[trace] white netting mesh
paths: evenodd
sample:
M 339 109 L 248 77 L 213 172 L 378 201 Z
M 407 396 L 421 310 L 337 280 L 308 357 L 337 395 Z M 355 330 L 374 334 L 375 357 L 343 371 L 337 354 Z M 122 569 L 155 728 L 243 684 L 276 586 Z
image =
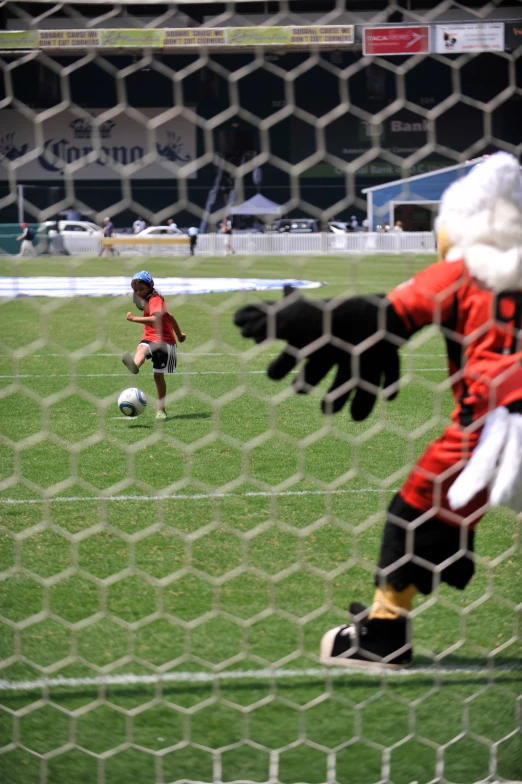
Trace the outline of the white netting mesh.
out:
M 326 295 L 388 291 L 434 260 L 432 220 L 442 190 L 420 176 L 439 169 L 462 172 L 469 160 L 502 149 L 521 155 L 521 3 L 382 3 L 366 10 L 363 3 L 237 2 L 154 5 L 4 3 L 0 11 L 0 134 L 1 278 L 0 392 L 2 404 L 0 486 L 2 604 L 0 630 L 0 779 L 13 783 L 209 781 L 330 782 L 517 780 L 521 776 L 518 700 L 520 553 L 518 521 L 506 510 L 490 512 L 477 533 L 476 577 L 462 594 L 443 586 L 415 605 L 415 667 L 394 675 L 326 671 L 319 663 L 319 642 L 324 631 L 345 621 L 348 600 L 371 601 L 373 573 L 387 504 L 426 444 L 440 433 L 451 411 L 444 344 L 431 328 L 415 336 L 403 351 L 403 389 L 393 408 L 381 403 L 367 422 L 323 418 L 317 393 L 304 398 L 266 379 L 265 368 L 276 348 L 247 346 L 231 323 L 236 308 L 267 295 L 240 292 L 282 287 L 282 279 L 327 283 Z M 130 274 L 149 267 L 188 340 L 179 349 L 179 375 L 167 378 L 167 422 L 153 422 L 155 391 L 149 372 L 129 377 L 119 359 L 138 342 L 141 328 L 126 322 Z M 364 27 L 388 24 L 415 31 L 432 25 L 416 55 L 363 56 Z M 114 402 L 121 389 L 136 382 L 148 393 L 148 411 L 134 422 L 120 417 Z M 261 195 L 275 204 L 272 213 L 236 215 L 231 238 L 219 230 L 233 206 Z M 38 259 L 18 258 L 20 221 L 33 228 Z M 409 175 L 417 178 L 393 191 L 365 190 Z M 479 39 L 493 50 L 481 53 L 458 50 Z M 105 245 L 100 228 L 107 217 L 117 228 Z M 376 228 L 398 220 L 410 231 L 389 233 Z M 199 228 L 194 257 L 189 255 L 188 227 Z M 139 216 L 149 225 L 141 239 L 130 236 Z M 347 231 L 352 220 L 366 229 Z

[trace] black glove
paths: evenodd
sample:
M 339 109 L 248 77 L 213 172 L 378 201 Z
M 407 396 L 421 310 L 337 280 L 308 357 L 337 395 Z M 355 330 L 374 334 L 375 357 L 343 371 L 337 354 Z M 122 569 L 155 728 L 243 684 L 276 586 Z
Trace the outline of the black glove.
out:
M 322 401 L 323 413 L 335 413 L 342 409 L 355 388 L 350 413 L 355 421 L 362 421 L 372 412 L 378 390 L 382 386 L 384 399 L 391 400 L 397 396 L 400 371 L 398 348 L 409 336 L 405 326 L 384 295 L 327 300 L 307 300 L 296 293 L 285 291 L 289 295 L 278 303 L 264 302 L 245 306 L 236 312 L 234 322 L 241 330 L 243 337 L 252 338 L 259 344 L 268 338 L 286 340 L 288 345 L 278 358 L 269 365 L 267 372 L 270 378 L 277 380 L 286 376 L 301 358 L 307 361 L 293 383 L 297 392 L 306 393 L 323 379 L 333 367 L 337 365 L 337 371 L 333 382 Z

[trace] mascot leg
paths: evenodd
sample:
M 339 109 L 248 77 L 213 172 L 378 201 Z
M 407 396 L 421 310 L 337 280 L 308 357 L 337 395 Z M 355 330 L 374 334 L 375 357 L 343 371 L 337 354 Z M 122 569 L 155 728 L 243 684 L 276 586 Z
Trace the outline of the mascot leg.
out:
M 472 578 L 474 571 L 473 551 L 474 545 L 474 528 L 487 510 L 487 490 L 479 491 L 470 502 L 456 513 L 449 505 L 447 492 L 477 446 L 479 433 L 468 434 L 465 429 L 451 424 L 440 437 L 430 444 L 410 474 L 401 490 L 391 501 L 383 532 L 375 582 L 376 588 L 373 603 L 369 609 L 358 603 L 350 605 L 352 623 L 327 631 L 321 642 L 321 659 L 324 663 L 355 667 L 374 667 L 395 668 L 407 666 L 411 663 L 413 646 L 410 613 L 414 596 L 418 593 L 430 594 L 442 581 L 462 591 Z
M 398 493 L 390 504 L 383 533 L 379 560 L 375 578 L 376 589 L 372 606 L 368 609 L 357 603 L 351 605 L 352 623 L 332 629 L 324 635 L 321 644 L 321 658 L 324 663 L 353 667 L 365 667 L 396 668 L 410 665 L 412 657 L 412 632 L 409 614 L 416 593 L 430 594 L 440 581 L 463 590 L 474 575 L 473 547 L 475 533 L 469 527 L 452 525 L 411 506 Z

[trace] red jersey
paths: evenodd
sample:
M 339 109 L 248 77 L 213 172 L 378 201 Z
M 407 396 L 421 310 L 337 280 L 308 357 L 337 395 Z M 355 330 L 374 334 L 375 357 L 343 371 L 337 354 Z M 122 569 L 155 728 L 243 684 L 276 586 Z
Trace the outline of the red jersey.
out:
M 157 313 L 161 313 L 161 333 L 159 334 L 156 325 L 144 325 L 144 332 L 142 340 L 149 341 L 155 343 L 176 344 L 176 339 L 173 328 L 170 315 L 167 310 L 163 298 L 155 293 L 146 303 L 143 314 L 146 318 Z
M 448 262 L 444 261 L 432 265 L 395 289 L 387 296 L 396 312 L 409 329 L 415 331 L 428 324 L 438 324 L 441 328 L 447 344 L 449 371 L 452 381 L 453 395 L 458 405 L 453 414 L 452 419 L 462 426 L 466 426 L 493 409 L 522 398 L 522 348 L 521 344 L 522 314 L 522 292 L 506 292 L 498 294 L 483 288 L 471 277 L 463 261 Z

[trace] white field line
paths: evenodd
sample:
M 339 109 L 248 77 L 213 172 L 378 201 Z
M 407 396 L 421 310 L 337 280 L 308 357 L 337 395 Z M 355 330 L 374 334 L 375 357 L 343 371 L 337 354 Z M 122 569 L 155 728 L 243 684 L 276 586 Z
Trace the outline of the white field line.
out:
M 64 374 L 8 374 L 0 375 L 0 379 L 48 378 L 92 378 L 115 377 L 130 377 L 128 373 L 94 373 L 86 374 L 82 373 Z M 226 376 L 235 375 L 247 375 L 266 374 L 266 370 L 259 370 L 245 371 L 240 369 L 235 371 L 177 371 L 175 375 L 182 376 L 191 376 L 214 375 Z M 414 368 L 412 372 L 447 372 L 447 367 L 431 367 L 429 368 Z
M 15 505 L 34 504 L 46 502 L 52 503 L 77 502 L 97 502 L 101 501 L 114 502 L 158 501 L 167 500 L 187 500 L 194 501 L 227 498 L 252 498 L 306 496 L 314 495 L 318 496 L 375 493 L 388 491 L 388 489 L 367 487 L 363 488 L 324 490 L 290 490 L 277 493 L 273 493 L 266 491 L 250 491 L 243 493 L 215 493 L 159 495 L 152 496 L 138 495 L 99 496 L 94 497 L 90 496 L 55 497 L 26 499 L 0 498 L 0 505 Z M 390 492 L 396 492 L 396 489 L 391 489 Z
M 122 372 L 122 373 L 71 373 L 58 374 L 54 373 L 50 374 L 24 374 L 0 375 L 0 379 L 40 378 L 49 378 L 53 377 L 66 378 L 91 378 L 114 377 L 123 377 L 121 376 L 131 377 L 129 373 Z M 261 370 L 245 371 L 241 370 L 233 371 L 177 371 L 175 375 L 183 376 L 222 375 L 265 374 L 266 370 Z
M 236 357 L 241 356 L 241 352 L 192 352 L 178 351 L 178 357 L 221 357 L 225 356 Z M 420 357 L 424 358 L 435 357 L 445 357 L 446 353 L 419 353 L 415 352 L 409 353 L 404 352 L 400 356 L 411 357 Z M 99 357 L 121 357 L 120 353 L 99 353 L 95 354 L 87 354 L 84 358 L 88 358 L 95 359 Z M 68 355 L 57 353 L 51 353 L 47 354 L 31 354 L 30 358 L 41 358 L 58 357 L 62 359 Z M 278 352 L 271 353 L 267 352 L 259 356 L 264 357 L 273 357 L 278 356 Z M 7 355 L 0 356 L 0 361 L 10 359 Z
M 102 687 L 116 685 L 143 685 L 163 683 L 213 683 L 221 681 L 256 680 L 277 680 L 303 678 L 308 679 L 359 676 L 409 677 L 423 675 L 429 676 L 450 675 L 481 675 L 485 676 L 501 672 L 514 672 L 522 670 L 522 665 L 513 664 L 512 666 L 484 667 L 461 667 L 448 665 L 444 666 L 422 666 L 399 670 L 389 670 L 377 665 L 364 667 L 364 669 L 341 667 L 339 669 L 322 667 L 303 669 L 268 669 L 224 671 L 219 673 L 180 671 L 160 674 L 140 675 L 131 674 L 105 675 L 94 677 L 83 677 L 73 678 L 59 677 L 19 681 L 0 680 L 0 691 L 8 691 L 12 692 L 46 688 L 71 687 Z

